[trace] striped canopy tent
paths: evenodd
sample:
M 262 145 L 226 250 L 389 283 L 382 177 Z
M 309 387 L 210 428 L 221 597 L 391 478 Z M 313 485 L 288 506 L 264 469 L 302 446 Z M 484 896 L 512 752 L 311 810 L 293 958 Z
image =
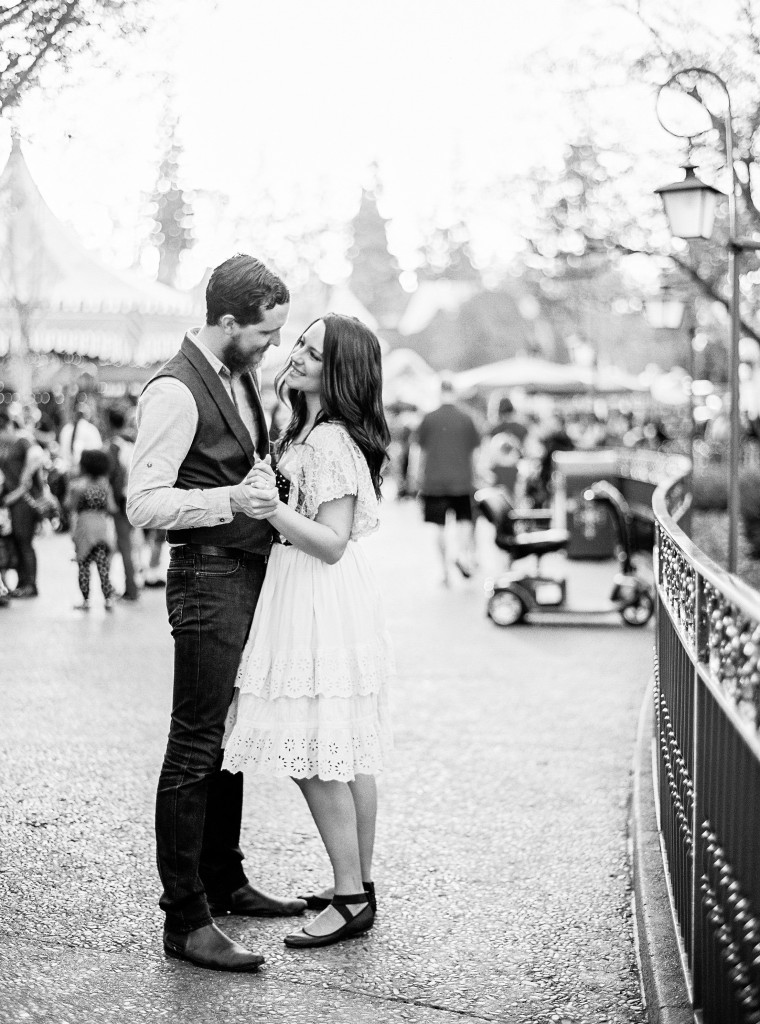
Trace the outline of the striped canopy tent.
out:
M 9 158 L 0 178 L 0 357 L 25 358 L 50 354 L 62 357 L 79 357 L 108 364 L 146 366 L 161 362 L 178 349 L 183 333 L 198 315 L 197 298 L 145 278 L 132 271 L 121 271 L 104 266 L 55 215 L 44 201 L 28 169 L 18 139 L 14 137 Z

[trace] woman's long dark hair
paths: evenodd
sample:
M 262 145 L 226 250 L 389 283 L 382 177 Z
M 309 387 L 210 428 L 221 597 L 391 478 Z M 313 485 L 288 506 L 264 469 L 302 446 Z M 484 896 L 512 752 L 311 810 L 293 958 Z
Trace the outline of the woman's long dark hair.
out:
M 382 402 L 382 362 L 379 342 L 374 333 L 357 318 L 331 313 L 320 318 L 325 324 L 322 364 L 321 409 L 316 422 L 336 421 L 344 425 L 366 459 L 376 496 L 380 498 L 383 465 L 386 459 L 390 436 Z M 307 418 L 307 409 L 304 395 L 298 390 L 286 387 L 284 380 L 291 364 L 289 360 L 275 378 L 275 389 L 281 399 L 286 398 L 292 409 L 292 417 L 277 442 L 278 453 L 290 444 L 303 428 Z

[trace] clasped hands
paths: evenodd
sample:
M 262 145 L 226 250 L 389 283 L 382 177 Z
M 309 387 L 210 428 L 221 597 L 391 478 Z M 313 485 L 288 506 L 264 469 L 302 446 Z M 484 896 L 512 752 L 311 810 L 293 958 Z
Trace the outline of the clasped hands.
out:
M 272 515 L 277 509 L 279 502 L 279 496 L 276 484 L 274 471 L 271 466 L 271 457 L 267 455 L 264 460 L 257 461 L 250 471 L 240 483 L 231 489 L 231 502 L 233 512 L 241 511 L 249 517 L 258 520 L 265 519 Z

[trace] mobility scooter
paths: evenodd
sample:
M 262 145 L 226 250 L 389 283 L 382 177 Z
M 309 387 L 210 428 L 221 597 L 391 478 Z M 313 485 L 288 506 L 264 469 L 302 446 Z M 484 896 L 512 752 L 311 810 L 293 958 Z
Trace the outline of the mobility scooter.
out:
M 589 486 L 583 493 L 583 501 L 603 504 L 610 512 L 615 530 L 619 570 L 614 576 L 609 600 L 600 605 L 588 608 L 578 608 L 567 604 L 567 582 L 565 578 L 541 575 L 540 558 L 549 553 L 566 551 L 570 534 L 564 529 L 532 529 L 536 522 L 547 517 L 546 511 L 514 510 L 504 488 L 490 487 L 478 490 L 474 497 L 475 503 L 487 520 L 495 526 L 495 544 L 508 555 L 511 563 L 530 555 L 536 557 L 536 574 L 509 572 L 486 581 L 487 614 L 496 625 L 506 627 L 550 613 L 579 616 L 619 614 L 624 623 L 631 626 L 645 626 L 654 612 L 654 598 L 651 586 L 634 572 L 632 537 L 633 518 L 629 507 L 619 490 L 604 479 Z

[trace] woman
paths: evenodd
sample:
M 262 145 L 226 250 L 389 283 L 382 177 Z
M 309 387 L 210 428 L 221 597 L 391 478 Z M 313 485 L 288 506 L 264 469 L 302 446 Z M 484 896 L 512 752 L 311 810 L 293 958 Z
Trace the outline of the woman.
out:
M 391 741 L 385 686 L 392 662 L 380 598 L 368 563 L 356 540 L 377 529 L 382 467 L 390 437 L 383 410 L 380 348 L 375 334 L 354 318 L 330 314 L 312 323 L 299 339 L 276 382 L 278 394 L 287 390 L 293 412 L 278 444 L 278 475 L 261 463 L 253 486 L 276 482 L 281 499 L 266 517 L 277 531 L 262 592 L 238 674 L 224 761 L 227 770 L 293 777 L 304 794 L 331 861 L 335 888 L 331 899 L 314 897 L 312 904 L 328 904 L 309 926 L 284 938 L 289 947 L 325 946 L 367 931 L 374 923 L 375 905 L 371 871 L 376 815 L 375 773 L 382 769 Z

